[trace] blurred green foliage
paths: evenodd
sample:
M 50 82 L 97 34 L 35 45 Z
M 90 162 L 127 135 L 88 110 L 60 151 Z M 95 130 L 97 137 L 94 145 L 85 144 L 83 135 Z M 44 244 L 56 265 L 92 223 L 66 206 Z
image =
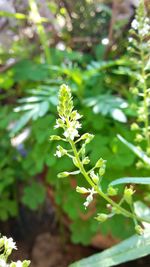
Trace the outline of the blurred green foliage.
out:
M 68 180 L 63 180 L 58 186 L 57 173 L 63 170 L 63 166 L 67 166 L 67 170 L 73 170 L 73 166 L 66 157 L 57 161 L 53 156 L 55 152 L 55 145 L 49 142 L 49 136 L 54 134 L 53 127 L 55 122 L 57 103 L 57 97 L 59 86 L 65 82 L 72 87 L 76 106 L 84 117 L 83 124 L 83 131 L 95 133 L 95 138 L 88 147 L 88 152 L 91 158 L 91 164 L 97 160 L 100 154 L 107 162 L 107 169 L 104 187 L 115 178 L 126 176 L 146 175 L 146 170 L 136 170 L 134 166 L 135 155 L 117 139 L 116 134 L 121 134 L 131 143 L 135 138 L 128 125 L 133 119 L 136 113 L 128 106 L 133 100 L 128 88 L 134 81 L 136 73 L 132 71 L 132 65 L 127 53 L 119 59 L 111 59 L 120 57 L 116 50 L 110 50 L 110 60 L 104 60 L 106 48 L 100 41 L 108 34 L 108 27 L 111 16 L 111 4 L 95 6 L 94 1 L 76 1 L 71 19 L 72 27 L 71 31 L 64 27 L 61 32 L 62 38 L 66 45 L 64 51 L 60 51 L 56 46 L 52 35 L 51 39 L 53 44 L 49 50 L 51 62 L 45 61 L 44 47 L 40 47 L 41 37 L 29 39 L 22 37 L 12 43 L 8 53 L 6 47 L 1 47 L 0 90 L 0 99 L 1 103 L 0 110 L 0 133 L 1 139 L 0 162 L 1 169 L 0 182 L 0 220 L 6 220 L 12 216 L 17 216 L 21 205 L 25 205 L 32 210 L 36 210 L 40 205 L 44 205 L 48 189 L 53 188 L 55 202 L 70 219 L 70 228 L 72 235 L 72 240 L 76 243 L 88 244 L 93 236 L 100 231 L 104 234 L 109 234 L 117 238 L 123 238 L 130 235 L 133 230 L 126 220 L 119 216 L 111 221 L 100 226 L 92 218 L 87 220 L 87 215 L 82 205 L 84 199 L 73 189 L 75 181 L 72 177 Z M 73 35 L 84 34 L 83 38 L 89 33 L 99 38 L 98 44 L 94 45 L 90 51 L 87 44 L 72 45 Z M 50 7 L 57 19 L 63 16 L 67 22 L 69 10 L 57 0 L 52 9 L 52 2 L 49 3 Z M 102 204 L 94 201 L 98 211 Z M 92 207 L 90 212 L 94 214 L 96 208 Z M 77 11 L 81 20 L 77 19 L 75 15 Z M 78 32 L 80 27 L 84 27 L 84 31 Z M 139 197 L 146 193 L 141 190 Z M 9 65 L 9 58 L 13 63 Z M 126 43 L 126 38 L 121 41 Z M 50 38 L 47 32 L 47 40 Z M 71 47 L 77 49 L 72 51 Z M 95 12 L 94 16 L 90 13 Z

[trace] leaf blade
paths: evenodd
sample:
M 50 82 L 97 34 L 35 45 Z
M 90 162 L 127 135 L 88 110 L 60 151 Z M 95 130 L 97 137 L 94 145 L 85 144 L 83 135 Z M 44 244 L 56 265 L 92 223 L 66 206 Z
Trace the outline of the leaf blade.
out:
M 145 152 L 138 149 L 138 148 L 129 142 L 121 136 L 119 135 L 117 135 L 118 139 L 123 143 L 131 150 L 132 150 L 133 153 L 137 155 L 140 159 L 144 161 L 145 163 L 150 165 L 150 158 L 145 154 L 147 153 L 143 153 Z
M 100 266 L 107 267 L 115 266 L 121 263 L 122 263 L 146 256 L 146 255 L 150 254 L 150 233 L 149 233 L 145 231 L 145 233 L 143 236 L 139 236 L 135 235 L 118 244 L 109 249 L 105 250 L 105 251 L 79 261 L 70 265 L 70 267 L 96 267 Z
M 143 184 L 147 185 L 145 184 L 150 184 L 150 177 L 122 177 L 124 178 L 120 178 L 113 181 L 108 185 L 111 186 L 122 184 L 132 184 L 130 183 L 135 184 Z

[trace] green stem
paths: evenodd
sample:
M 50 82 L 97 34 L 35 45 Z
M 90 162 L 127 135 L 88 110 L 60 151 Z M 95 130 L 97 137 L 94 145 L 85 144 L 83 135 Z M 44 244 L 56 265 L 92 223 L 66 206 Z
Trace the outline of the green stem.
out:
M 48 45 L 48 40 L 44 27 L 42 23 L 42 19 L 39 13 L 37 5 L 35 1 L 36 0 L 29 0 L 30 10 L 31 8 L 31 13 L 33 18 L 31 18 L 34 24 L 36 25 L 38 34 L 39 36 L 40 41 L 44 51 L 45 57 L 46 60 L 49 65 L 51 64 L 51 58 L 50 51 Z
M 150 223 L 150 220 L 146 219 L 144 219 L 134 214 L 133 214 L 125 209 L 115 202 L 109 197 L 99 189 L 97 185 L 94 184 L 86 171 L 81 161 L 80 160 L 76 147 L 75 143 L 70 139 L 69 142 L 71 146 L 74 153 L 74 155 L 78 163 L 78 164 L 80 171 L 87 181 L 96 192 L 112 206 L 116 208 L 121 213 L 125 216 L 134 219 L 141 221 L 146 221 L 144 222 Z

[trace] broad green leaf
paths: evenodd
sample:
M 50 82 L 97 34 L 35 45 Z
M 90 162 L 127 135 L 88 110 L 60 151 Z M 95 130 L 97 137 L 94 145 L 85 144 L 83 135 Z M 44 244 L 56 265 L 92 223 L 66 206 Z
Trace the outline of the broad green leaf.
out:
M 117 134 L 118 139 L 123 143 L 130 149 L 142 160 L 147 164 L 150 164 L 150 159 L 146 154 L 145 152 L 140 150 L 135 146 L 129 142 L 125 140 L 122 136 L 118 135 Z
M 116 245 L 109 249 L 108 249 L 101 253 L 98 253 L 90 257 L 81 260 L 77 262 L 70 265 L 70 267 L 100 267 L 100 266 L 104 267 L 108 267 L 115 266 L 122 263 L 134 260 L 135 259 L 143 257 L 150 254 L 150 232 L 146 231 L 145 232 L 143 236 L 141 236 L 135 235 Z
M 130 183 L 135 184 L 150 184 L 150 177 L 122 177 L 124 178 L 120 178 L 111 182 L 109 185 L 113 186 L 121 184 L 129 184 L 127 183 L 132 184 Z

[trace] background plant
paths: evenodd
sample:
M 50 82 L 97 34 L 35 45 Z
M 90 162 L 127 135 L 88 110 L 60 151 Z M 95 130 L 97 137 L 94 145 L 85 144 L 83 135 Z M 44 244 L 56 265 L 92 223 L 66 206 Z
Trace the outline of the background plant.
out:
M 33 210 L 43 206 L 49 190 L 54 191 L 54 199 L 57 204 L 69 218 L 72 240 L 76 243 L 88 244 L 97 233 L 107 234 L 111 233 L 112 237 L 123 238 L 134 232 L 134 224 L 130 226 L 127 219 L 119 215 L 111 220 L 100 226 L 92 218 L 86 219 L 94 211 L 93 216 L 96 216 L 94 207 L 90 208 L 88 215 L 83 206 L 83 198 L 73 190 L 74 178 L 63 180 L 61 184 L 54 178 L 67 163 L 68 170 L 72 171 L 72 164 L 67 158 L 63 158 L 58 162 L 54 157 L 49 155 L 55 153 L 55 145 L 48 143 L 49 134 L 54 134 L 52 127 L 56 118 L 57 95 L 60 84 L 65 83 L 71 86 L 75 102 L 75 106 L 80 109 L 82 115 L 86 118 L 83 122 L 83 132 L 91 131 L 96 136 L 88 147 L 88 154 L 91 158 L 91 167 L 98 159 L 100 154 L 107 162 L 106 176 L 108 180 L 104 180 L 104 189 L 115 178 L 133 176 L 148 176 L 148 170 L 136 170 L 134 164 L 136 156 L 116 138 L 117 132 L 133 143 L 135 133 L 130 131 L 127 122 L 134 120 L 135 113 L 131 109 L 129 104 L 132 100 L 131 93 L 126 90 L 134 80 L 131 69 L 132 64 L 129 60 L 128 53 L 120 59 L 114 60 L 123 53 L 126 42 L 125 36 L 118 40 L 120 33 L 128 31 L 122 31 L 122 26 L 116 23 L 118 28 L 114 29 L 115 34 L 119 34 L 112 41 L 115 46 L 107 53 L 109 60 L 104 60 L 107 48 L 102 42 L 104 35 L 100 36 L 98 43 L 93 43 L 91 48 L 86 41 L 83 49 L 74 39 L 76 32 L 80 32 L 85 41 L 85 30 L 80 30 L 80 20 L 72 17 L 73 24 L 77 24 L 69 33 L 68 10 L 63 4 L 55 5 L 49 9 L 55 14 L 55 20 L 45 21 L 38 6 L 42 24 L 47 35 L 48 45 L 52 63 L 48 65 L 45 59 L 44 49 L 41 45 L 40 37 L 37 33 L 37 26 L 28 15 L 31 9 L 27 6 L 24 13 L 23 19 L 18 19 L 22 11 L 20 6 L 17 7 L 16 19 L 17 28 L 10 27 L 16 32 L 16 37 L 9 48 L 2 46 L 1 51 L 1 70 L 0 75 L 1 97 L 1 137 L 3 150 L 1 150 L 1 177 L 0 181 L 1 195 L 1 203 L 0 216 L 1 220 L 6 220 L 11 216 L 17 216 L 24 205 Z M 103 21 L 101 25 L 108 27 L 111 15 L 111 2 L 99 6 L 101 11 L 95 16 L 91 18 L 93 25 L 97 26 L 97 16 Z M 61 17 L 67 21 L 56 36 L 52 26 Z M 97 202 L 92 205 L 106 213 L 105 202 Z M 140 189 L 139 198 L 149 193 L 149 189 L 144 186 L 144 190 Z M 95 3 L 86 4 L 86 9 L 96 9 Z M 60 41 L 63 41 L 64 51 L 59 49 Z M 123 27 L 127 27 L 128 21 L 121 20 Z M 88 29 L 88 16 L 84 22 Z M 91 28 L 86 30 L 87 36 L 90 35 Z M 119 43 L 123 44 L 121 51 L 118 47 Z M 5 18 L 9 14 L 0 14 Z M 52 32 L 48 30 L 48 25 L 52 28 Z M 71 48 L 78 49 L 72 52 Z M 125 232 L 121 231 L 124 225 Z M 75 7 L 77 16 L 78 8 Z M 99 30 L 98 26 L 94 34 Z M 92 36 L 89 41 L 94 40 Z M 73 12 L 73 5 L 70 10 Z M 27 27 L 28 31 L 23 30 Z M 86 13 L 90 15 L 90 11 Z M 78 230 L 80 226 L 80 234 Z

